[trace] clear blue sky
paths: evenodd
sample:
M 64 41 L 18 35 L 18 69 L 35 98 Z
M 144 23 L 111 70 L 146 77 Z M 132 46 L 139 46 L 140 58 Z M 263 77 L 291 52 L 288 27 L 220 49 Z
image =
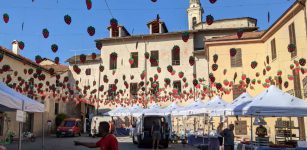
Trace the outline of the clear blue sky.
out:
M 22 40 L 25 44 L 25 48 L 21 54 L 33 60 L 36 54 L 52 59 L 58 55 L 62 63 L 68 58 L 76 54 L 89 54 L 93 52 L 100 53 L 100 51 L 96 50 L 94 40 L 96 39 L 108 37 L 108 32 L 106 28 L 109 24 L 111 16 L 108 10 L 104 0 L 92 0 L 93 6 L 91 10 L 87 10 L 84 0 L 34 0 L 34 2 L 31 0 L 0 0 L 0 45 L 4 46 L 10 49 L 12 40 Z M 119 24 L 124 25 L 131 34 L 148 34 L 146 23 L 155 18 L 156 14 L 160 14 L 161 19 L 166 22 L 169 31 L 187 30 L 187 17 L 186 10 L 190 0 L 158 0 L 155 4 L 149 0 L 107 0 L 113 16 L 119 21 Z M 204 17 L 209 14 L 213 15 L 217 19 L 244 17 L 252 17 L 258 19 L 258 25 L 261 30 L 267 29 L 286 9 L 293 4 L 295 0 L 217 0 L 216 4 L 210 4 L 208 0 L 201 0 L 205 12 Z M 87 26 L 93 26 L 97 29 L 95 36 L 91 37 L 87 34 Z M 69 14 L 72 18 L 72 24 L 69 26 L 65 24 L 63 19 L 65 14 Z M 50 35 L 48 39 L 44 39 L 41 32 L 43 28 L 48 28 Z M 7 12 L 10 17 L 10 22 L 6 25 L 2 20 L 2 15 Z M 59 47 L 58 52 L 54 54 L 49 47 L 55 42 Z M 267 23 L 267 13 L 270 12 L 271 18 L 271 22 Z M 24 31 L 21 30 L 23 21 L 24 23 Z

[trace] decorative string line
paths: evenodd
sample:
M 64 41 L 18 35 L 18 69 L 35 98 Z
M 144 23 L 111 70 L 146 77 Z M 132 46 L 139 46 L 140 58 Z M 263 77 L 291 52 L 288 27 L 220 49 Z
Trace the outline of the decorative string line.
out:
M 108 10 L 117 11 L 155 11 L 155 10 L 159 11 L 164 10 L 168 11 L 179 10 L 185 10 L 188 8 L 183 8 L 179 7 L 175 8 L 159 8 L 155 9 L 137 8 L 115 8 L 111 9 L 107 6 L 109 8 L 105 9 L 95 9 L 95 11 L 110 11 Z M 61 8 L 43 7 L 28 7 L 24 6 L 20 7 L 16 6 L 13 6 L 8 8 L 6 7 L 0 7 L 2 9 L 31 9 L 35 8 L 36 10 L 40 9 L 45 10 L 65 10 L 80 11 L 84 11 L 84 9 L 82 8 Z M 213 9 L 218 8 L 222 8 L 241 7 L 246 7 L 251 6 L 250 2 L 249 4 L 240 4 L 221 6 L 217 5 L 213 6 L 206 6 L 206 8 L 211 8 Z M 252 4 L 252 7 L 256 7 L 270 6 L 275 5 L 273 6 L 279 5 L 283 5 L 287 3 L 281 2 L 274 2 L 272 3 L 264 3 Z M 4 6 L 6 5 L 1 5 Z

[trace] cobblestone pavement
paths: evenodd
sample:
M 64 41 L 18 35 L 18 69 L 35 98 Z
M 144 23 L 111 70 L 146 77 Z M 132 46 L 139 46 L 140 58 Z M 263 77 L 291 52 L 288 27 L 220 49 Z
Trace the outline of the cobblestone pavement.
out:
M 84 135 L 80 137 L 74 137 L 56 138 L 55 136 L 47 137 L 45 139 L 45 146 L 44 150 L 88 150 L 90 149 L 84 147 L 78 146 L 74 146 L 73 140 L 74 141 L 79 140 L 77 141 L 91 142 L 95 142 L 99 140 L 99 138 L 94 138 L 88 137 Z M 139 149 L 136 147 L 138 146 L 133 144 L 131 138 L 129 137 L 120 137 L 118 138 L 119 144 L 119 149 L 122 150 L 130 150 Z M 31 143 L 32 142 L 26 142 L 22 143 L 22 150 L 42 150 L 42 145 L 41 147 L 42 140 L 41 138 L 37 138 L 35 142 Z M 173 144 L 167 149 L 176 150 L 196 150 L 196 148 L 191 147 L 187 145 L 184 147 L 180 144 Z M 7 146 L 7 150 L 17 150 L 18 148 L 18 144 L 19 143 L 15 142 L 12 144 Z

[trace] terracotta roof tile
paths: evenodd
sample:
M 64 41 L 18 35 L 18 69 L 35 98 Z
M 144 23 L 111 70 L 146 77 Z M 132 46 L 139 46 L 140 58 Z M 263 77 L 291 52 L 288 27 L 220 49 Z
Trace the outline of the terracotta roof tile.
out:
M 69 71 L 69 67 L 65 65 L 57 64 L 59 65 L 56 64 L 52 64 L 54 65 L 42 65 L 45 67 L 49 69 L 52 68 L 54 69 L 56 73 L 63 73 Z
M 237 40 L 255 39 L 258 38 L 260 38 L 263 34 L 265 31 L 257 31 L 253 32 L 244 32 L 242 37 L 239 39 L 237 38 L 239 37 L 235 34 L 233 35 L 229 35 L 221 37 L 213 38 L 205 40 L 205 42 L 221 41 Z
M 74 63 L 80 63 L 80 55 L 76 55 L 76 56 L 71 57 L 66 60 L 65 62 Z M 91 56 L 92 55 L 86 55 L 86 62 L 101 61 L 101 58 L 100 54 L 96 54 L 96 58 L 94 61 Z

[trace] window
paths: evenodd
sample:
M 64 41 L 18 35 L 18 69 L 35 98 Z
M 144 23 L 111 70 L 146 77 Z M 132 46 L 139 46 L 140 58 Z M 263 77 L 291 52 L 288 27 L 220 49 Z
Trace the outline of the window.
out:
M 157 61 L 156 61 L 153 63 L 151 63 L 151 67 L 154 67 L 159 66 L 159 51 L 151 51 L 151 56 L 155 57 Z
M 294 92 L 296 97 L 301 98 L 302 98 L 301 87 L 300 78 L 299 73 L 297 74 L 296 75 L 295 70 L 294 68 L 293 73 L 294 81 L 293 79 L 294 83 Z
M 113 100 L 115 98 L 116 92 L 117 91 L 113 91 L 113 86 L 117 86 L 114 84 L 109 84 L 108 95 L 108 100 Z
M 290 44 L 295 44 L 296 46 L 296 41 L 295 26 L 293 22 L 288 28 L 289 28 L 289 34 Z M 291 58 L 293 58 L 297 56 L 297 50 L 295 50 L 295 51 L 291 53 Z
M 174 49 L 172 51 L 172 65 L 180 65 L 180 49 L 179 51 Z
M 156 95 L 159 91 L 159 82 L 155 82 L 156 86 L 157 87 L 152 87 L 151 89 L 151 93 L 156 96 Z
M 276 53 L 276 43 L 274 38 L 271 42 L 271 50 L 272 60 L 275 60 L 277 56 Z
M 131 54 L 131 58 L 132 57 L 134 61 L 132 65 L 131 63 L 131 68 L 138 68 L 138 52 L 132 52 Z
M 136 99 L 138 95 L 137 91 L 138 93 L 138 83 L 130 83 L 130 91 L 131 97 Z
M 91 75 L 91 69 L 89 68 L 87 68 L 85 72 L 87 76 L 88 75 Z
M 180 93 L 181 95 L 181 81 L 174 81 L 173 84 L 173 88 L 176 89 L 177 89 L 179 95 Z
M 192 24 L 193 30 L 196 24 L 197 24 L 196 17 L 193 17 L 192 20 Z
M 304 96 L 306 99 L 307 97 L 307 75 L 303 80 Z
M 230 57 L 231 61 L 231 67 L 242 67 L 242 58 L 241 49 L 239 48 L 237 49 L 235 50 L 237 50 L 236 55 L 232 57 L 230 55 L 231 59 Z
M 110 70 L 117 69 L 117 57 L 116 59 L 112 59 L 111 53 L 110 55 Z
M 59 113 L 59 103 L 55 103 L 55 115 L 58 115 Z
M 112 32 L 112 37 L 119 37 L 119 28 L 118 27 L 116 28 L 111 28 Z
M 238 88 L 240 87 L 239 83 L 238 85 L 233 85 L 233 99 L 235 99 L 239 97 L 243 92 L 244 94 L 244 89 L 242 88 Z
M 152 33 L 159 33 L 160 29 L 159 30 L 160 26 L 159 28 L 160 25 L 158 21 L 154 21 L 154 23 L 153 21 L 151 25 L 152 27 Z

